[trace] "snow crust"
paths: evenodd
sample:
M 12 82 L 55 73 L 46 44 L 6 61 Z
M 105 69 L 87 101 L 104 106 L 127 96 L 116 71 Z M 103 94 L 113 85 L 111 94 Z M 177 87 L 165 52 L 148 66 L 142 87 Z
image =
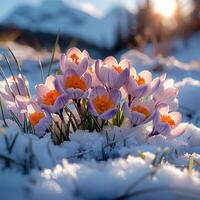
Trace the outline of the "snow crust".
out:
M 17 194 L 17 199 L 47 199 L 61 199 L 65 198 L 74 199 L 112 199 L 129 194 L 133 197 L 144 199 L 148 198 L 152 199 L 160 195 L 164 195 L 164 199 L 174 199 L 184 196 L 188 199 L 193 198 L 198 198 L 200 182 L 199 172 L 200 168 L 197 166 L 193 169 L 192 174 L 188 173 L 187 169 L 189 155 L 193 154 L 196 161 L 200 163 L 200 129 L 190 124 L 186 124 L 187 128 L 185 135 L 176 139 L 172 139 L 162 136 L 157 136 L 147 139 L 146 136 L 149 131 L 149 127 L 140 127 L 129 130 L 122 130 L 118 128 L 107 130 L 108 137 L 112 140 L 114 133 L 116 142 L 112 147 L 106 148 L 107 140 L 105 134 L 91 133 L 80 131 L 71 136 L 71 142 L 65 142 L 59 146 L 52 145 L 49 134 L 45 138 L 39 139 L 32 135 L 25 135 L 19 132 L 16 143 L 11 153 L 7 152 L 3 138 L 1 133 L 0 148 L 1 155 L 5 155 L 19 163 L 24 164 L 24 159 L 28 159 L 30 155 L 33 159 L 34 166 L 26 176 L 20 165 L 11 164 L 10 169 L 0 170 L 0 194 L 3 199 L 14 199 Z M 12 141 L 17 131 L 17 127 L 10 120 L 8 122 L 12 128 L 5 129 L 6 134 L 10 141 Z M 162 156 L 163 150 L 167 152 L 162 162 L 159 163 L 160 156 Z M 144 191 L 153 188 L 154 192 L 149 193 Z M 2 168 L 6 164 L 1 160 L 0 164 Z M 164 188 L 157 192 L 156 188 Z M 125 144 L 122 138 L 126 138 Z

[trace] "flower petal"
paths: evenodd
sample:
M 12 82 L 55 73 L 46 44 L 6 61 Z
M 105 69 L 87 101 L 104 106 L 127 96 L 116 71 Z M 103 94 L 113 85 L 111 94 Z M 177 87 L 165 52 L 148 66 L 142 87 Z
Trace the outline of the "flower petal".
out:
M 38 84 L 40 85 L 36 85 L 35 89 L 36 91 L 36 95 L 39 101 L 42 102 L 43 100 L 44 95 L 50 91 L 50 90 L 47 86 L 43 84 Z
M 55 89 L 55 87 L 54 83 L 56 78 L 54 77 L 56 76 L 51 75 L 47 77 L 45 83 L 46 87 L 47 85 L 49 89 Z
M 62 73 L 64 74 L 67 68 L 66 64 L 67 60 L 67 58 L 66 54 L 61 54 L 60 63 L 60 68 Z
M 88 67 L 89 63 L 87 58 L 83 58 L 83 60 L 81 60 L 80 65 L 79 63 L 78 68 L 75 68 L 78 70 L 76 71 L 78 75 L 81 75 L 85 73 Z
M 121 94 L 119 90 L 115 89 L 113 89 L 111 90 L 109 95 L 111 100 L 113 101 L 115 105 L 119 104 L 121 98 Z
M 88 109 L 91 114 L 95 116 L 99 116 L 99 114 L 97 113 L 95 108 L 94 107 L 92 102 L 91 101 L 90 99 L 88 102 Z
M 106 89 L 102 86 L 98 86 L 94 87 L 90 94 L 90 99 L 92 100 L 96 98 L 98 96 L 108 95 L 107 94 L 107 93 Z
M 145 115 L 141 113 L 133 111 L 132 113 L 131 111 L 131 121 L 133 125 L 138 125 L 142 123 L 145 119 Z
M 182 124 L 179 124 L 178 126 L 171 131 L 170 136 L 173 137 L 177 137 L 181 135 L 185 132 L 186 128 L 186 125 Z
M 125 68 L 127 69 L 124 69 L 119 75 L 118 73 L 117 81 L 116 79 L 114 86 L 113 84 L 113 88 L 117 88 L 118 89 L 127 83 L 129 76 L 129 69 Z
M 109 56 L 105 58 L 103 63 L 106 65 L 112 66 L 113 65 L 118 65 L 118 63 L 116 59 L 112 56 Z
M 127 69 L 125 68 L 130 69 L 130 62 L 126 59 L 124 59 L 120 61 L 119 66 L 123 67 L 121 68 L 123 69 Z
M 182 117 L 181 113 L 177 112 L 171 112 L 169 115 L 174 121 L 176 125 L 180 123 L 182 119 Z
M 137 75 L 140 76 L 145 79 L 146 84 L 150 83 L 152 80 L 152 76 L 151 72 L 150 72 L 146 70 L 145 70 L 141 72 Z
M 114 109 L 111 109 L 105 112 L 98 116 L 101 118 L 107 120 L 113 118 L 114 116 L 118 111 L 118 109 L 116 108 L 112 108 Z

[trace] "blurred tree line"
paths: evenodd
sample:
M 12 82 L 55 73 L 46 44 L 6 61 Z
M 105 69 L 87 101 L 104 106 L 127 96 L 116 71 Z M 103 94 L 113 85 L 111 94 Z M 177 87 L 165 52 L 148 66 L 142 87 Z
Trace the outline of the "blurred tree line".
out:
M 184 38 L 187 44 L 187 39 L 190 34 L 196 31 L 200 31 L 200 0 L 188 0 L 192 8 L 190 12 L 186 15 L 184 11 L 182 3 L 180 0 L 176 0 L 176 10 L 171 18 L 168 22 L 161 14 L 155 12 L 154 6 L 151 0 L 146 0 L 144 4 L 142 4 L 138 7 L 137 20 L 137 27 L 132 31 L 132 35 L 129 39 L 129 47 L 137 46 L 142 52 L 148 42 L 152 42 L 154 49 L 154 55 L 160 54 L 166 56 L 171 47 L 169 38 L 177 36 Z

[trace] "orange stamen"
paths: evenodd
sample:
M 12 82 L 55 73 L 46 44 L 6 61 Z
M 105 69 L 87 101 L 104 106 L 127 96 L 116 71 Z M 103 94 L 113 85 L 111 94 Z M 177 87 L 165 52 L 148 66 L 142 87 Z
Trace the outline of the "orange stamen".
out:
M 119 73 L 121 73 L 123 70 L 121 66 L 117 66 L 113 65 L 114 69 Z
M 74 52 L 70 57 L 73 63 L 78 64 L 79 64 L 79 58 Z
M 108 96 L 104 95 L 100 96 L 98 96 L 93 100 L 93 104 L 98 114 L 104 113 L 105 112 L 109 110 L 110 109 L 114 108 L 114 103 L 111 99 L 110 100 Z
M 84 79 L 76 75 L 71 75 L 73 76 L 68 77 L 65 82 L 65 86 L 66 90 L 68 88 L 80 89 L 84 91 L 86 91 L 87 87 L 86 83 Z
M 164 123 L 166 123 L 170 125 L 171 127 L 174 126 L 175 126 L 175 121 L 169 116 L 165 115 L 161 115 L 160 121 Z
M 137 83 L 140 87 L 140 85 L 144 85 L 146 83 L 145 80 L 145 79 L 138 75 L 137 78 Z
M 44 95 L 43 99 L 43 103 L 47 105 L 53 105 L 58 97 L 59 95 L 60 97 L 60 93 L 59 92 L 55 90 L 52 90 L 48 92 Z
M 142 106 L 138 105 L 139 106 L 135 106 L 130 110 L 144 114 L 146 118 L 150 116 L 150 113 L 147 108 L 146 108 Z
M 88 69 L 90 73 L 94 73 L 94 71 L 93 67 L 88 67 Z
M 43 113 L 39 112 L 35 112 L 31 114 L 30 113 L 29 119 L 30 123 L 33 125 L 31 126 L 35 126 L 37 123 L 38 125 L 38 123 L 41 119 L 45 117 L 45 115 Z
M 18 81 L 17 80 L 16 76 L 12 76 L 12 80 L 14 81 Z

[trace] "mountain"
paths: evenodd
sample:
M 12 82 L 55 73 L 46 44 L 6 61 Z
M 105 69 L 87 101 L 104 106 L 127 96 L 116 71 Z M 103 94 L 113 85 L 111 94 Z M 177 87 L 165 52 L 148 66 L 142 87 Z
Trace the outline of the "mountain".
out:
M 63 35 L 73 38 L 79 39 L 87 43 L 99 47 L 97 48 L 113 49 L 116 45 L 119 36 L 126 40 L 129 35 L 129 21 L 135 22 L 136 18 L 134 14 L 130 12 L 126 9 L 122 7 L 116 7 L 109 12 L 104 16 L 100 18 L 96 16 L 90 14 L 85 11 L 81 7 L 75 6 L 71 6 L 65 3 L 61 0 L 51 1 L 46 0 L 42 4 L 37 7 L 29 6 L 19 6 L 5 19 L 0 23 L 7 26 L 11 26 L 11 25 L 20 29 L 27 30 L 35 32 L 39 32 L 55 34 L 59 32 Z

